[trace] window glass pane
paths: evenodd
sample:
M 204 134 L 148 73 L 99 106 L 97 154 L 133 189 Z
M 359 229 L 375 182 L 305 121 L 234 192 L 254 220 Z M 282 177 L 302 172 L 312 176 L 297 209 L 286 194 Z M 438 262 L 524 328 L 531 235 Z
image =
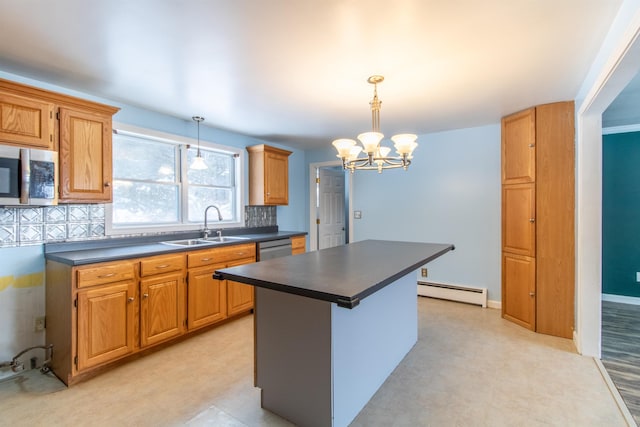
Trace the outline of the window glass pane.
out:
M 224 222 L 225 221 L 235 220 L 234 216 L 233 193 L 230 189 L 225 189 L 207 187 L 189 186 L 188 199 L 189 222 L 204 222 L 204 212 L 207 206 L 214 205 L 219 208 Z M 213 209 L 209 209 L 209 224 L 213 224 L 218 221 L 217 212 Z
M 138 182 L 114 180 L 113 193 L 113 224 L 143 224 L 172 223 L 179 222 L 179 186 L 175 184 L 160 184 L 145 182 Z
M 119 135 L 113 138 L 113 168 L 114 178 L 118 178 L 166 182 L 176 182 L 176 145 L 170 144 Z
M 196 170 L 189 168 L 187 174 L 189 184 L 211 185 L 226 187 L 232 186 L 234 173 L 233 169 L 234 159 L 232 155 L 228 153 L 222 153 L 201 149 L 201 154 L 207 166 L 206 170 Z M 197 152 L 195 148 L 190 148 L 187 153 L 188 164 L 191 165 Z

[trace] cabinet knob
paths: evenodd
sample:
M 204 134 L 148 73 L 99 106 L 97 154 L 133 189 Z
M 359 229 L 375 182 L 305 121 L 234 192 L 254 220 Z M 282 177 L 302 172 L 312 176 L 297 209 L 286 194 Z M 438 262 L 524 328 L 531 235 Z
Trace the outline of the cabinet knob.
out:
M 104 185 L 104 187 L 110 187 L 111 185 L 111 183 L 109 182 L 105 182 Z
M 530 223 L 534 223 L 535 222 L 535 218 L 530 218 L 529 221 Z
M 535 292 L 529 292 L 529 296 L 534 297 L 535 296 Z
M 148 296 L 148 293 L 144 293 L 143 296 L 143 298 L 148 298 L 149 294 Z
M 529 148 L 534 148 L 535 146 L 535 144 L 531 143 L 529 144 L 528 145 Z
M 126 300 L 129 302 L 133 302 L 135 298 L 134 297 L 130 297 Z

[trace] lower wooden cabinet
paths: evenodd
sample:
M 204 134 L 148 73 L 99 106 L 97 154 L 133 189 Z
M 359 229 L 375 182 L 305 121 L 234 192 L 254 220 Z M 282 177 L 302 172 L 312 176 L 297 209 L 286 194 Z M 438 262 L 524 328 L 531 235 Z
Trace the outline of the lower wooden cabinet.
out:
M 133 280 L 100 286 L 78 292 L 77 297 L 77 370 L 80 371 L 121 357 L 132 353 L 135 349 L 135 322 L 136 284 Z M 54 351 L 59 349 L 54 346 Z
M 188 329 L 190 330 L 206 326 L 224 319 L 227 317 L 226 291 L 223 281 L 217 280 L 212 277 L 212 272 L 218 269 L 225 267 L 225 264 L 213 264 L 210 266 L 190 269 L 188 273 Z
M 227 308 L 229 315 L 240 313 L 252 309 L 254 305 L 254 287 L 252 286 L 232 281 L 227 281 L 227 291 L 228 295 L 227 304 Z
M 163 275 L 150 277 L 141 279 L 140 284 L 140 343 L 143 348 L 179 336 L 185 332 L 185 296 L 184 275 L 183 271 Z
M 298 236 L 290 238 L 292 247 L 292 255 L 296 255 L 298 254 L 305 253 L 306 251 L 306 240 L 305 236 Z
M 66 384 L 70 385 L 87 375 L 108 364 L 163 342 L 167 342 L 189 332 L 251 310 L 254 302 L 253 286 L 213 279 L 213 272 L 219 269 L 254 262 L 256 258 L 255 243 L 248 243 L 211 249 L 73 267 L 47 260 L 46 281 L 47 344 L 54 344 L 54 354 L 51 364 L 52 371 Z
M 535 258 L 516 254 L 503 253 L 502 264 L 502 275 L 503 317 L 533 331 L 536 331 L 536 267 Z M 519 286 L 507 286 L 511 283 L 517 283 Z
M 227 311 L 230 316 L 244 312 L 253 309 L 254 305 L 254 288 L 253 286 L 233 281 L 227 280 Z M 255 262 L 255 255 L 252 259 L 242 259 L 227 263 L 227 267 L 231 267 L 245 264 Z

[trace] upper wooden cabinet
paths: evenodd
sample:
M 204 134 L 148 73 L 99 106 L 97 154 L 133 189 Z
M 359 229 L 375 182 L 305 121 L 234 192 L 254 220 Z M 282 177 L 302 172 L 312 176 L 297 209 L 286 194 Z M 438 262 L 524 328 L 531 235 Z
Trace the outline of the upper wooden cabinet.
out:
M 535 150 L 536 142 L 536 108 L 532 108 L 503 118 L 502 123 L 502 184 L 530 183 L 535 181 L 536 167 L 536 154 Z
M 543 105 L 503 118 L 502 126 L 502 317 L 538 332 L 572 339 L 574 322 L 575 255 L 574 236 L 574 174 L 574 102 L 561 102 Z
M 112 200 L 112 143 L 111 139 L 112 133 L 111 116 L 89 113 L 72 109 L 60 108 L 60 136 L 59 153 L 60 175 L 60 202 L 107 202 Z
M 119 109 L 114 107 L 0 79 L 0 142 L 20 146 L 41 148 L 59 151 L 59 170 L 60 176 L 59 203 L 96 203 L 110 202 L 112 198 L 111 180 L 112 174 L 112 150 L 111 145 L 112 117 Z
M 36 148 L 54 150 L 54 105 L 48 102 L 31 99 L 0 92 L 0 143 L 33 147 Z
M 288 158 L 293 152 L 261 144 L 254 146 L 246 147 L 249 154 L 249 205 L 288 205 Z

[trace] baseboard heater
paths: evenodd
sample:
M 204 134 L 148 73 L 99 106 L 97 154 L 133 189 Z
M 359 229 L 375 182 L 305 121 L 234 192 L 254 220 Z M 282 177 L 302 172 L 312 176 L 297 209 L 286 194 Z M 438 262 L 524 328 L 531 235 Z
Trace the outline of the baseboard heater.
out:
M 438 283 L 418 281 L 418 295 L 436 298 L 456 301 L 480 305 L 485 309 L 487 306 L 487 288 L 480 288 L 465 286 L 444 284 Z

